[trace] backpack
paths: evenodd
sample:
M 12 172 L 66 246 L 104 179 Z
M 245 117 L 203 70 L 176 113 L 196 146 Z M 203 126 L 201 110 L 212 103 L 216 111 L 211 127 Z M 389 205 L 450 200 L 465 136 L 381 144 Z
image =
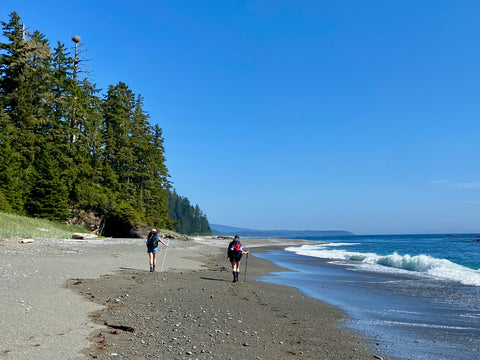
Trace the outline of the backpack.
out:
M 229 244 L 228 255 L 231 261 L 240 261 L 240 258 L 241 260 L 243 254 L 242 251 L 242 246 L 239 240 L 234 240 Z
M 147 240 L 147 246 L 149 249 L 153 249 L 158 247 L 158 238 L 157 233 L 152 232 L 148 235 Z
M 235 239 L 231 241 L 228 246 L 227 251 L 228 258 L 231 260 L 234 260 L 235 252 L 235 244 L 239 243 L 239 241 Z

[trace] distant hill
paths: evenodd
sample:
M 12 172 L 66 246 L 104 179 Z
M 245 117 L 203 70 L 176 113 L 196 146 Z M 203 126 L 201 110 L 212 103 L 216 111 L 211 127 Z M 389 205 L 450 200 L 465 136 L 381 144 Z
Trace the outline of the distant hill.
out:
M 312 237 L 335 236 L 340 236 L 355 235 L 352 233 L 347 231 L 335 230 L 326 230 L 328 231 L 320 230 L 259 230 L 244 228 L 240 228 L 223 225 L 215 224 L 210 224 L 213 235 L 239 235 L 245 237 Z

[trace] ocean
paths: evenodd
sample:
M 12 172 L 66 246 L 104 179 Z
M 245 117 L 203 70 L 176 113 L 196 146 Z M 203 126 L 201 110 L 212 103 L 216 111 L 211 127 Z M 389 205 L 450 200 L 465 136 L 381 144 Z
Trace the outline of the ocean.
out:
M 450 234 L 430 235 L 390 235 L 319 237 L 303 238 L 317 242 L 310 245 L 291 246 L 282 251 L 274 250 L 255 255 L 292 271 L 276 272 L 256 280 L 296 287 L 305 295 L 339 307 L 349 317 L 343 324 L 370 339 L 371 346 L 381 353 L 399 359 L 458 359 L 467 360 L 480 359 L 480 242 L 476 234 Z

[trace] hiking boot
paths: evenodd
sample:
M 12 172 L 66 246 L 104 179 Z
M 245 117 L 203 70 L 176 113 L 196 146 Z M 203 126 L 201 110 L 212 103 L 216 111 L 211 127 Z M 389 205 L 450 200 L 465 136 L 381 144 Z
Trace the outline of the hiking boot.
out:
M 231 282 L 235 282 L 233 283 L 237 282 L 237 279 L 236 272 L 232 272 L 233 274 L 233 281 Z
M 154 270 L 153 265 L 150 265 L 150 272 L 153 272 Z
M 155 265 L 153 265 L 152 273 L 153 272 L 155 271 Z

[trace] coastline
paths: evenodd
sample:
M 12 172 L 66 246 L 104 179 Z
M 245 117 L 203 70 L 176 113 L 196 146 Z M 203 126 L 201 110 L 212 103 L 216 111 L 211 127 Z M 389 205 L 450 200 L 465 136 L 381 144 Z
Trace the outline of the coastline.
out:
M 314 359 L 379 359 L 367 345 L 367 340 L 357 336 L 339 323 L 344 316 L 337 308 L 304 296 L 293 288 L 253 280 L 252 278 L 281 270 L 268 261 L 249 255 L 247 279 L 244 283 L 245 258 L 242 264 L 239 284 L 231 284 L 231 273 L 224 254 L 225 240 L 201 238 L 195 241 L 171 241 L 166 258 L 164 272 L 148 273 L 143 239 L 115 239 L 93 244 L 61 242 L 54 240 L 21 245 L 0 243 L 0 256 L 8 268 L 3 270 L 2 285 L 10 289 L 0 296 L 2 308 L 2 322 L 9 331 L 0 334 L 6 340 L 0 349 L 0 355 L 6 359 L 21 359 L 33 354 L 35 358 L 99 358 L 147 358 L 152 355 L 178 359 L 228 359 L 234 357 L 249 359 L 295 358 Z M 272 247 L 290 245 L 292 241 L 280 239 L 245 240 L 244 244 L 253 253 L 263 251 Z M 31 317 L 28 326 L 7 314 L 8 306 L 25 318 Z M 28 266 L 22 267 L 22 259 L 30 259 L 37 265 L 31 274 Z M 18 282 L 30 285 L 22 297 Z M 46 291 L 51 297 L 40 303 L 39 299 Z M 160 250 L 157 265 L 163 260 L 164 252 Z M 58 329 L 60 322 L 66 330 Z M 16 287 L 12 283 L 16 276 Z

